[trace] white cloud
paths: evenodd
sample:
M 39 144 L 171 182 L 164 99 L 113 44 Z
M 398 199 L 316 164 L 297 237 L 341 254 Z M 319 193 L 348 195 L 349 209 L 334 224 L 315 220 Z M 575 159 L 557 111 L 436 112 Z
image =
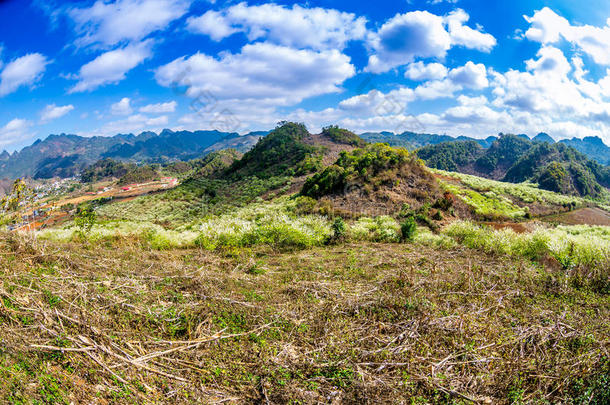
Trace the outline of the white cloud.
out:
M 46 69 L 46 66 L 49 62 L 45 56 L 38 53 L 31 53 L 16 59 L 6 65 L 0 74 L 0 97 L 15 92 L 20 86 L 31 86 L 41 79 Z
M 221 13 L 213 10 L 210 10 L 201 16 L 188 18 L 187 27 L 191 32 L 206 34 L 215 41 L 220 41 L 225 38 L 240 31 L 238 28 L 233 27 L 230 21 L 225 13 Z
M 173 21 L 183 16 L 188 10 L 190 6 L 190 0 L 119 0 L 112 2 L 97 0 L 92 6 L 84 8 L 74 8 L 68 9 L 67 14 L 75 22 L 75 31 L 80 37 L 77 41 L 77 45 L 83 45 L 98 44 L 106 46 L 111 46 L 126 41 L 140 41 L 153 32 L 164 30 Z
M 538 51 L 536 60 L 532 59 L 526 61 L 526 66 L 527 70 L 536 72 L 542 74 L 549 74 L 558 76 L 562 78 L 566 77 L 572 68 L 562 51 L 556 48 L 549 46 L 544 46 Z
M 524 16 L 527 22 L 531 23 L 531 27 L 525 32 L 524 36 L 530 40 L 545 43 L 553 43 L 559 41 L 562 33 L 566 33 L 570 30 L 571 26 L 568 20 L 558 15 L 548 7 L 544 7 L 543 9 L 536 12 L 532 17 Z
M 452 44 L 461 46 L 472 49 L 476 49 L 485 52 L 490 52 L 492 48 L 496 45 L 496 39 L 490 34 L 484 33 L 464 25 L 469 20 L 469 16 L 464 10 L 458 9 L 449 14 L 445 19 L 451 39 Z
M 381 73 L 398 66 L 408 64 L 416 58 L 444 57 L 451 46 L 451 37 L 445 29 L 443 18 L 425 11 L 416 11 L 403 14 L 399 14 L 392 18 L 382 25 L 378 32 L 370 35 L 369 44 L 376 53 L 369 58 L 369 64 L 366 70 L 376 73 Z
M 524 35 L 527 39 L 545 44 L 557 44 L 562 38 L 574 45 L 590 56 L 597 64 L 606 65 L 610 65 L 610 19 L 607 20 L 606 25 L 602 27 L 598 27 L 590 25 L 573 25 L 566 19 L 560 16 L 547 7 L 535 12 L 532 17 L 523 16 L 531 25 Z
M 276 106 L 285 105 L 293 105 L 308 97 L 341 91 L 340 85 L 348 78 L 354 76 L 355 70 L 348 57 L 336 50 L 320 51 L 298 50 L 266 43 L 256 43 L 244 46 L 239 54 L 224 53 L 218 58 L 199 53 L 192 56 L 179 58 L 157 70 L 155 75 L 158 83 L 166 87 L 188 86 L 187 95 L 195 99 L 205 98 L 205 108 L 216 108 L 216 102 L 220 100 L 231 100 L 235 103 L 245 102 L 250 104 L 254 102 L 265 103 Z
M 115 115 L 127 115 L 132 114 L 133 110 L 131 106 L 131 102 L 130 98 L 124 97 L 118 102 L 111 105 L 111 113 Z
M 416 100 L 415 92 L 411 89 L 406 87 L 400 87 L 387 93 L 383 93 L 377 90 L 373 90 L 366 94 L 355 96 L 348 99 L 344 100 L 339 103 L 339 109 L 355 114 L 369 116 L 382 116 L 395 115 L 404 113 L 409 102 Z
M 464 66 L 453 69 L 449 72 L 449 78 L 454 84 L 464 88 L 475 89 L 479 90 L 488 87 L 487 71 L 485 65 L 481 64 L 475 64 L 469 60 Z
M 405 77 L 412 80 L 416 81 L 435 80 L 440 80 L 446 77 L 448 73 L 448 69 L 443 65 L 439 63 L 433 63 L 425 64 L 421 61 L 419 62 L 411 63 L 407 68 L 405 72 Z
M 343 49 L 348 41 L 356 39 L 363 39 L 366 33 L 366 19 L 362 17 L 357 17 L 353 14 L 330 9 L 318 8 L 307 8 L 296 5 L 289 7 L 273 4 L 268 4 L 249 6 L 245 3 L 240 3 L 219 11 L 211 10 L 199 17 L 190 17 L 187 26 L 190 31 L 209 35 L 214 41 L 219 41 L 237 32 L 244 32 L 251 42 L 259 39 L 263 39 L 276 44 L 299 48 L 310 48 L 318 50 L 333 49 Z
M 383 24 L 377 32 L 369 35 L 369 45 L 375 53 L 369 57 L 369 63 L 366 70 L 375 73 L 382 73 L 396 67 L 408 64 L 419 58 L 443 58 L 451 47 L 460 46 L 485 52 L 489 52 L 496 44 L 496 39 L 491 35 L 464 25 L 469 19 L 469 15 L 460 8 L 444 17 L 438 16 L 425 11 L 415 11 L 404 14 L 398 14 Z
M 48 122 L 61 117 L 67 114 L 74 109 L 73 105 L 58 106 L 55 104 L 50 104 L 45 107 L 40 113 L 42 122 Z
M 171 102 L 152 104 L 147 105 L 140 108 L 139 107 L 139 111 L 143 113 L 151 113 L 155 114 L 160 113 L 169 113 L 174 112 L 177 106 L 176 100 Z
M 450 70 L 442 80 L 431 80 L 424 83 L 415 89 L 415 93 L 419 99 L 427 100 L 453 97 L 455 92 L 465 89 L 481 90 L 489 86 L 489 82 L 487 76 L 487 70 L 484 64 L 475 64 L 469 60 L 464 66 L 460 66 Z
M 119 82 L 125 79 L 127 72 L 134 68 L 151 56 L 152 40 L 147 40 L 137 44 L 129 45 L 125 47 L 104 53 L 99 56 L 92 61 L 82 66 L 77 77 L 79 81 L 68 91 L 71 93 L 91 91 L 101 86 Z
M 0 145 L 4 146 L 12 144 L 21 141 L 25 140 L 31 137 L 32 135 L 29 131 L 31 124 L 29 121 L 22 119 L 15 118 L 7 123 L 6 125 L 0 128 Z

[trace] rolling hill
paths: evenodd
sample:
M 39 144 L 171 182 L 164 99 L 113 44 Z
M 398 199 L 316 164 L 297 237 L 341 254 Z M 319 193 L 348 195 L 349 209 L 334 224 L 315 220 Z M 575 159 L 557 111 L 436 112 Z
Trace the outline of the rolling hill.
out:
M 531 181 L 539 184 L 545 189 L 572 195 L 599 197 L 610 184 L 610 169 L 589 158 L 572 147 L 562 143 L 552 143 L 539 140 L 546 138 L 540 134 L 537 141 L 530 141 L 516 135 L 503 135 L 492 144 L 488 149 L 484 149 L 474 142 L 451 142 L 423 147 L 417 151 L 418 156 L 426 162 L 428 166 L 443 170 L 456 171 L 488 178 L 516 183 Z

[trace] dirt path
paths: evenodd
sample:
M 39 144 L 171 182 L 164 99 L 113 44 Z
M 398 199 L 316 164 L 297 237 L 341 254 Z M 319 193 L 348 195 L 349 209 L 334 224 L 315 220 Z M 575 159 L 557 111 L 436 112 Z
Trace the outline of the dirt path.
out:
M 566 225 L 587 225 L 610 226 L 610 213 L 597 207 L 591 207 L 587 208 L 584 208 L 562 214 L 554 215 L 541 219 L 547 222 L 555 222 Z

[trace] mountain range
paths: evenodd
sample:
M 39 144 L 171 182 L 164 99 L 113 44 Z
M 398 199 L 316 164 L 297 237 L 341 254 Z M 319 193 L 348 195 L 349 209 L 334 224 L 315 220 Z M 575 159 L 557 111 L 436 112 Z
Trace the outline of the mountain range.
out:
M 109 158 L 126 162 L 141 163 L 165 162 L 175 160 L 190 160 L 216 150 L 226 149 L 230 147 L 245 152 L 251 148 L 266 132 L 255 132 L 245 135 L 215 131 L 173 131 L 166 129 L 160 133 L 144 132 L 138 135 L 128 134 L 120 134 L 110 137 L 86 137 L 65 134 L 51 135 L 43 140 L 38 140 L 31 145 L 10 154 L 5 151 L 0 155 L 0 178 L 32 177 L 37 178 L 68 177 L 76 175 L 83 169 L 101 159 Z
M 138 135 L 130 134 L 120 134 L 110 137 L 85 137 L 67 134 L 51 135 L 43 140 L 37 140 L 33 144 L 11 154 L 5 151 L 0 154 L 0 178 L 30 177 L 35 178 L 70 177 L 76 175 L 86 167 L 102 159 L 108 158 L 131 163 L 152 163 L 194 159 L 215 151 L 231 148 L 243 153 L 251 149 L 268 131 L 252 132 L 244 135 L 215 131 L 173 131 L 166 129 L 159 133 L 143 132 Z M 380 142 L 387 143 L 393 146 L 401 146 L 411 150 L 418 149 L 426 146 L 458 141 L 473 142 L 485 149 L 490 148 L 502 135 L 478 139 L 462 136 L 456 138 L 447 135 L 427 134 L 408 132 L 397 134 L 390 132 L 368 132 L 360 135 L 365 141 L 373 143 Z M 610 149 L 599 137 L 586 137 L 582 139 L 563 140 L 558 142 L 572 147 L 592 159 L 604 165 L 610 164 Z M 555 143 L 554 139 L 545 133 L 540 133 L 530 140 L 535 143 Z M 519 138 L 530 141 L 528 136 L 521 134 Z

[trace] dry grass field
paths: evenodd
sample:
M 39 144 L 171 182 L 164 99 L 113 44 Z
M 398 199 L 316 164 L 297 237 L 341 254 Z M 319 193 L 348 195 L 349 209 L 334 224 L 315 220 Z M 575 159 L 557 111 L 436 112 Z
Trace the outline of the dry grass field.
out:
M 194 249 L 160 251 L 148 249 L 141 241 L 127 239 L 91 244 L 45 242 L 16 235 L 1 235 L 0 240 L 0 401 L 11 403 L 301 403 L 608 403 L 610 396 L 610 363 L 608 355 L 610 330 L 610 296 L 590 289 L 569 272 L 527 260 L 487 254 L 469 248 L 433 249 L 417 244 L 345 244 L 294 251 L 278 251 L 263 247 L 209 251 Z

